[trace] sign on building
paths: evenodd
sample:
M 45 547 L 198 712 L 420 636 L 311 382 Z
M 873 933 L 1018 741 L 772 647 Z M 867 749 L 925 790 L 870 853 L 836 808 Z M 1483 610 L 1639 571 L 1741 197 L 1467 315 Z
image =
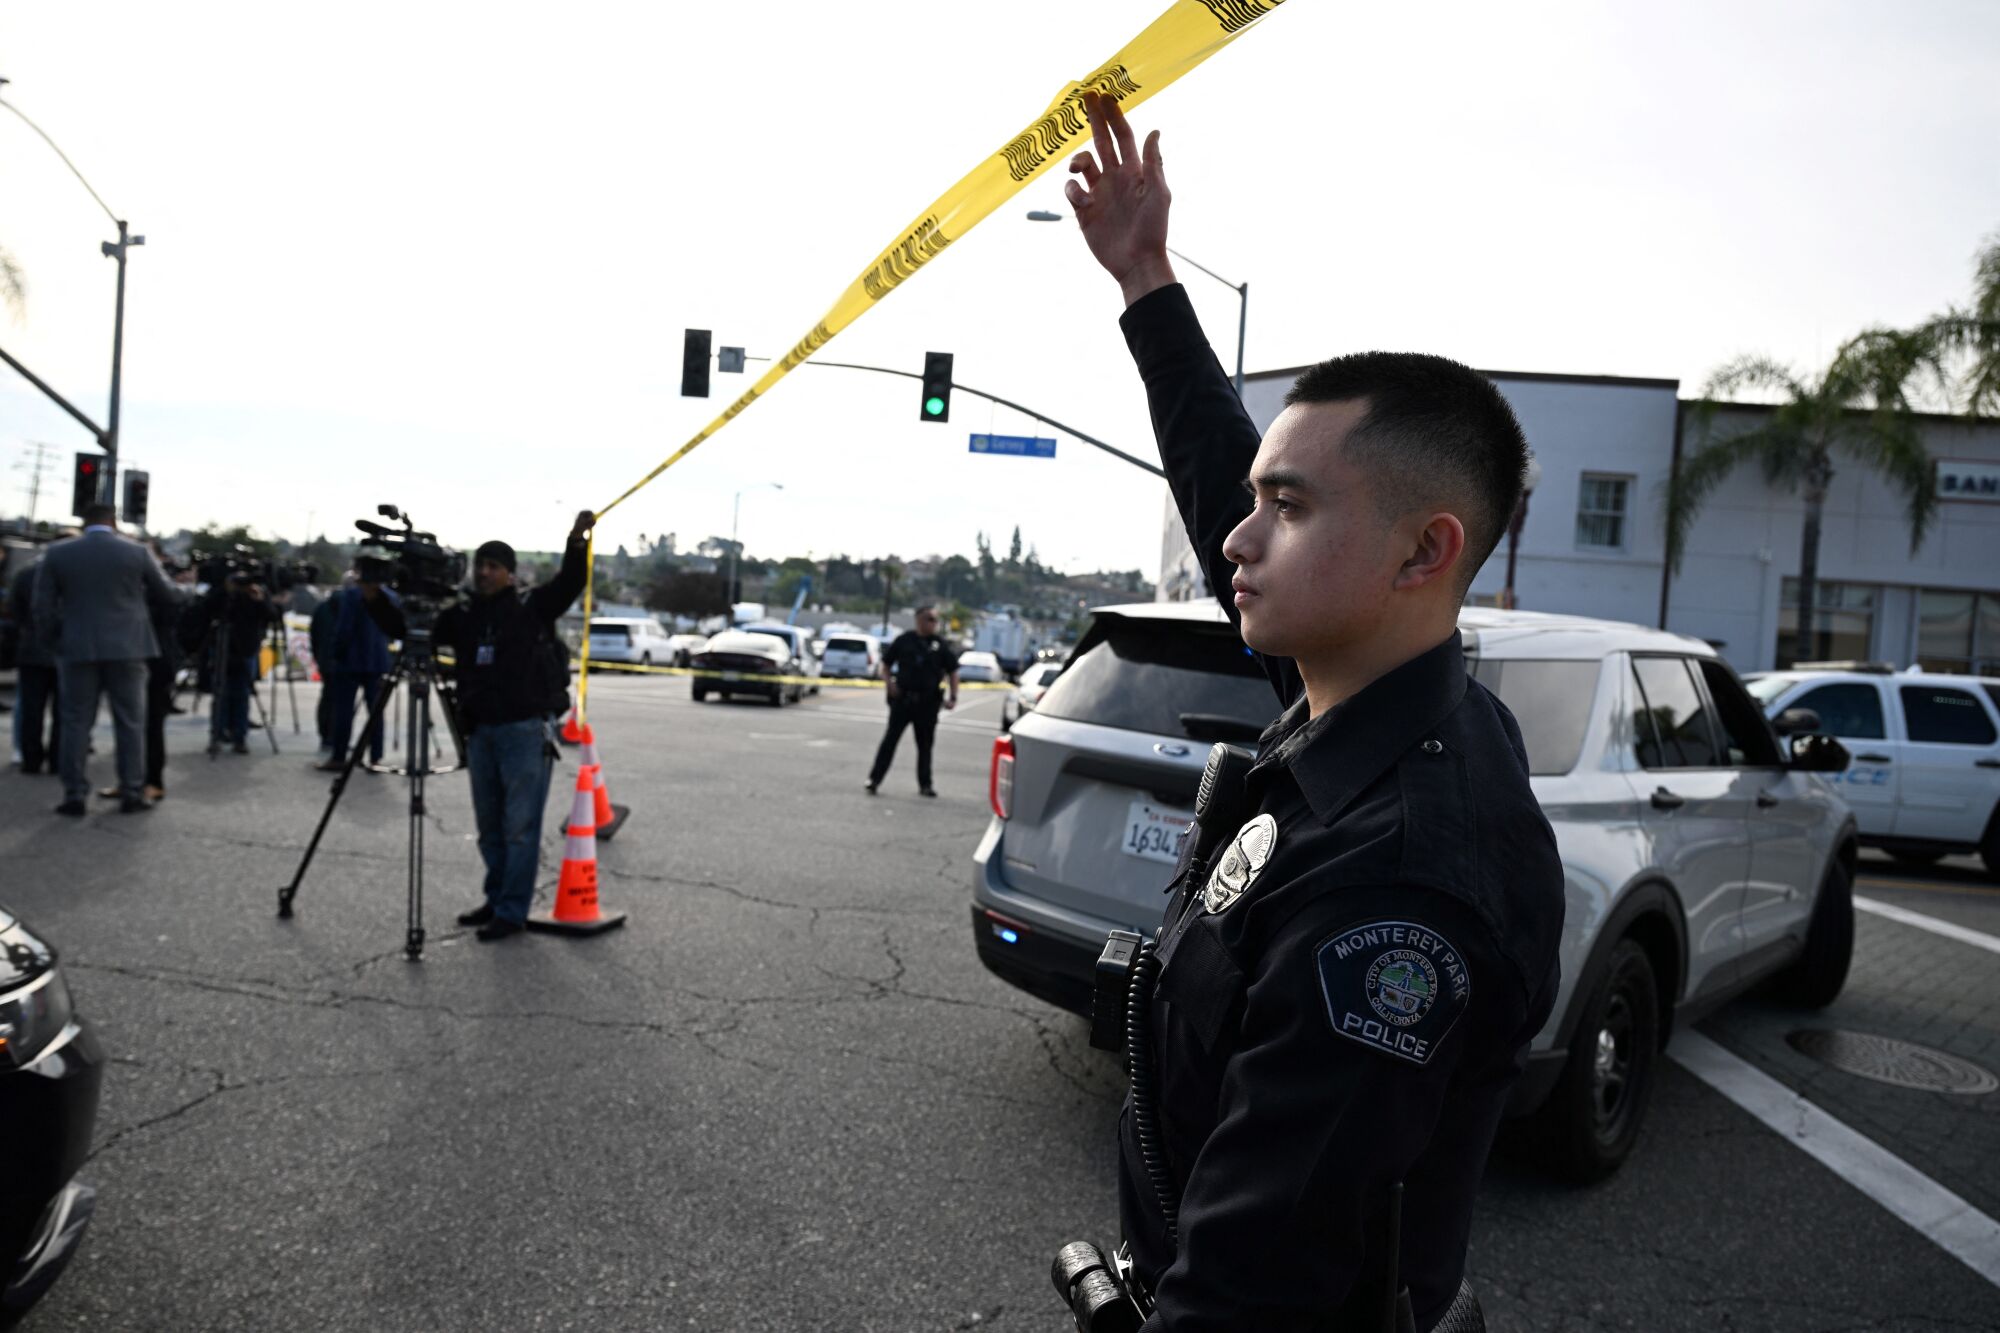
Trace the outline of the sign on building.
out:
M 1982 501 L 2000 503 L 2000 463 L 1959 460 L 1939 460 L 1937 467 L 1937 497 L 1942 500 Z

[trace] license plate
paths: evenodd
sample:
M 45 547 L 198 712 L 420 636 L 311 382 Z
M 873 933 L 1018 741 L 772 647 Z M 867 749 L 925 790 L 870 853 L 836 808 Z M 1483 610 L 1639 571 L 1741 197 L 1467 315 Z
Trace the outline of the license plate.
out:
M 1170 865 L 1178 861 L 1182 836 L 1192 823 L 1191 814 L 1141 801 L 1130 802 L 1120 849 L 1133 856 Z
M 742 680 L 742 673 L 735 671 L 724 670 L 721 674 L 721 680 L 728 682 L 735 682 Z

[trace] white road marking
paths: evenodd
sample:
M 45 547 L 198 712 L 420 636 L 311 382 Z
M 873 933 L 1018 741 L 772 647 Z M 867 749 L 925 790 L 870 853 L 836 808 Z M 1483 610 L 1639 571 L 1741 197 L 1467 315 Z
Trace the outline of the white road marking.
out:
M 1934 933 L 2000 955 L 2000 937 L 1965 927 L 1875 899 L 1858 896 L 1853 899 L 1856 909 Z
M 1689 1031 L 1675 1035 L 1670 1052 L 1680 1064 L 1747 1112 L 1994 1285 L 2000 1286 L 2000 1225 L 1948 1189 L 1748 1063 L 1697 1033 Z

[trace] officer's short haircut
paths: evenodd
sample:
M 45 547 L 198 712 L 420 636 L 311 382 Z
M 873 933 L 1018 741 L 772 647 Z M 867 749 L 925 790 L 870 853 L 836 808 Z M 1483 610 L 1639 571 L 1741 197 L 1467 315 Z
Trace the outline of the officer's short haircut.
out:
M 111 505 L 100 502 L 96 502 L 85 507 L 81 516 L 86 525 L 102 525 L 116 522 L 116 509 Z
M 912 613 L 916 616 L 920 616 L 926 613 L 935 611 L 934 604 L 929 603 L 925 603 L 917 606 Z
M 1376 351 L 1348 355 L 1319 363 L 1299 375 L 1284 401 L 1288 405 L 1366 400 L 1367 411 L 1346 438 L 1347 457 L 1372 476 L 1386 517 L 1397 518 L 1421 506 L 1435 505 L 1457 513 L 1466 531 L 1466 547 L 1458 577 L 1461 595 L 1496 546 L 1520 500 L 1529 450 L 1520 425 L 1506 400 L 1488 378 L 1456 361 L 1435 355 Z

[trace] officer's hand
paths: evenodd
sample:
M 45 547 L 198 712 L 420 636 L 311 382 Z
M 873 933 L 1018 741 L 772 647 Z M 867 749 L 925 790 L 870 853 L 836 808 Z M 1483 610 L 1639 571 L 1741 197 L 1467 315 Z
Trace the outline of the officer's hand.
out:
M 1117 103 L 1095 92 L 1085 94 L 1084 106 L 1092 126 L 1095 150 L 1079 152 L 1068 168 L 1078 179 L 1066 183 L 1065 191 L 1091 253 L 1120 284 L 1128 306 L 1148 293 L 1176 281 L 1166 251 L 1170 195 L 1164 177 L 1157 129 L 1148 135 L 1142 153 L 1135 145 L 1133 133 Z
M 887 698 L 892 701 L 898 699 L 900 694 L 899 687 L 895 681 L 892 680 L 887 683 L 886 688 Z
M 949 711 L 955 708 L 957 701 L 957 696 L 953 694 L 947 697 L 944 704 L 945 709 Z
M 587 509 L 579 512 L 569 536 L 570 541 L 580 540 L 589 534 L 595 523 L 595 516 L 593 512 Z
M 249 597 L 254 601 L 261 602 L 265 600 L 266 596 L 265 590 L 261 585 L 255 584 L 250 584 L 247 590 Z
M 380 596 L 380 584 L 363 581 L 358 584 L 361 595 L 365 601 L 373 602 Z

